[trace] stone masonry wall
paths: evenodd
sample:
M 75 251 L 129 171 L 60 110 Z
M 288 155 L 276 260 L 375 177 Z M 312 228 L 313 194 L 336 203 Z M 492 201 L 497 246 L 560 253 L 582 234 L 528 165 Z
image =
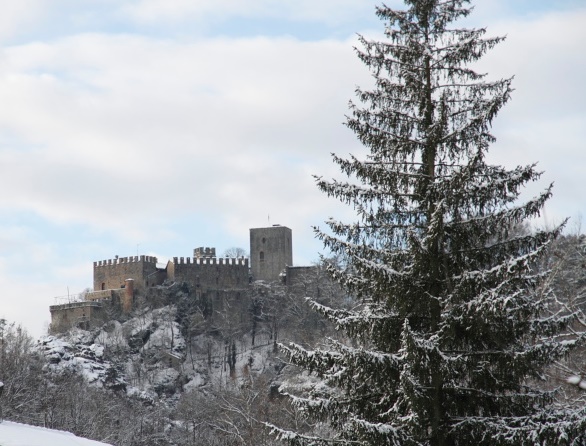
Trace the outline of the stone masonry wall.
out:
M 134 283 L 135 289 L 142 289 L 146 287 L 162 283 L 161 277 L 157 269 L 157 258 L 155 257 L 141 255 L 141 256 L 124 257 L 120 258 L 94 262 L 94 291 L 110 289 L 115 289 L 123 287 L 126 279 L 134 279 Z
M 51 333 L 58 333 L 63 332 L 73 327 L 79 327 L 85 329 L 89 329 L 102 323 L 104 315 L 102 304 L 98 302 L 87 302 L 76 302 L 67 304 L 50 306 L 51 318 L 52 321 L 50 329 Z
M 177 282 L 187 282 L 198 288 L 206 290 L 215 289 L 217 290 L 226 289 L 247 288 L 249 282 L 248 263 L 248 259 L 222 258 L 179 258 L 175 257 L 168 268 L 168 278 Z
M 292 266 L 293 262 L 292 255 L 292 231 L 288 227 L 277 225 L 271 227 L 250 229 L 250 255 L 252 276 L 253 280 L 278 281 L 280 273 L 288 266 Z

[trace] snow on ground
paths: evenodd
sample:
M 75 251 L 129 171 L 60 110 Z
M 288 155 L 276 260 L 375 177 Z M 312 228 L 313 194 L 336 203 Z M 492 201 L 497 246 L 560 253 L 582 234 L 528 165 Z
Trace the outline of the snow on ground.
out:
M 66 432 L 53 430 L 6 421 L 0 422 L 0 445 L 3 446 L 111 446 L 104 443 L 99 442 L 78 437 L 70 433 Z

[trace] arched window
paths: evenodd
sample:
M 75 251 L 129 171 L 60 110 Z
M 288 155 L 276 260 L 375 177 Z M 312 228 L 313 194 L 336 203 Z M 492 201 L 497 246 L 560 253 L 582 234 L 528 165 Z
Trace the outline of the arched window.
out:
M 262 250 L 259 255 L 259 258 L 260 262 L 264 262 L 264 253 Z

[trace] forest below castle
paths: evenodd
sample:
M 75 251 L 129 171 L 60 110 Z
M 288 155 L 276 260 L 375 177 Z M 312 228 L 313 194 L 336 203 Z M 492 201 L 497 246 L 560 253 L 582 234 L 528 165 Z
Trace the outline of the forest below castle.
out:
M 112 312 L 110 321 L 91 331 L 73 328 L 66 332 L 33 340 L 23 329 L 3 320 L 0 324 L 0 368 L 5 387 L 0 402 L 5 419 L 72 432 L 80 436 L 118 445 L 220 445 L 237 444 L 256 445 L 275 444 L 264 423 L 275 423 L 312 430 L 311 425 L 296 416 L 290 404 L 278 391 L 284 380 L 303 381 L 310 378 L 301 374 L 280 355 L 276 344 L 292 342 L 307 346 L 315 345 L 325 338 L 337 338 L 334 328 L 311 308 L 304 297 L 313 297 L 322 304 L 345 307 L 353 303 L 327 276 L 321 266 L 310 270 L 295 287 L 277 283 L 256 282 L 233 308 L 228 301 L 212 312 L 209 303 L 188 283 L 169 283 L 148 289 L 138 296 L 132 313 Z

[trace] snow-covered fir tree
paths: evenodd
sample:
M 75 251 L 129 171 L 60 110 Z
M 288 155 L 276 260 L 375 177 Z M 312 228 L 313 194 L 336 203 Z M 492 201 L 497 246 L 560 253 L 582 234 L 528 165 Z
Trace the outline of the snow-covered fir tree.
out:
M 566 354 L 577 342 L 566 330 L 574 315 L 555 312 L 554 295 L 542 285 L 543 274 L 533 267 L 562 229 L 558 228 L 523 235 L 513 228 L 538 215 L 551 193 L 551 186 L 530 201 L 520 202 L 519 195 L 525 185 L 540 178 L 534 164 L 511 169 L 489 164 L 485 156 L 495 138 L 490 132 L 492 121 L 512 94 L 511 79 L 491 81 L 470 66 L 503 39 L 485 37 L 485 29 L 464 29 L 453 23 L 471 12 L 467 0 L 405 0 L 406 11 L 380 6 L 376 13 L 386 24 L 384 42 L 361 38 L 360 60 L 370 69 L 375 81 L 373 89 L 359 89 L 346 124 L 369 150 L 366 159 L 333 157 L 348 181 L 318 179 L 319 189 L 356 209 L 357 221 L 350 224 L 330 219 L 328 231 L 315 231 L 332 253 L 345 256 L 349 268 L 331 271 L 332 276 L 361 302 L 352 312 L 313 305 L 347 334 L 351 342 L 313 351 L 294 345 L 282 347 L 292 362 L 309 370 L 317 378 L 302 395 L 289 391 L 295 404 L 313 418 L 330 422 L 330 438 L 274 429 L 291 444 L 405 445 L 586 444 L 581 415 L 551 406 L 554 395 L 531 385 L 548 365 Z

